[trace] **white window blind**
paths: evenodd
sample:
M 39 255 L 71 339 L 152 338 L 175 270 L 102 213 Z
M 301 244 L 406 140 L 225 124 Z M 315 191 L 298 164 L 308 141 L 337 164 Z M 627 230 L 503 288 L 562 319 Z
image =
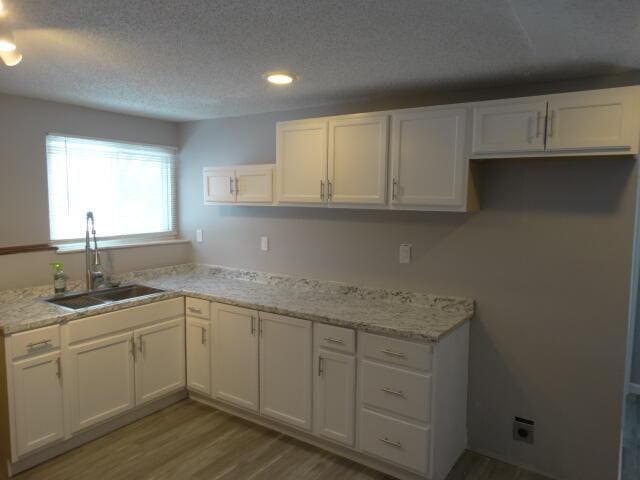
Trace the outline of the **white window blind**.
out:
M 49 134 L 46 139 L 49 197 L 50 236 L 52 241 L 75 240 L 84 238 L 86 211 L 94 211 L 98 236 L 102 238 L 168 236 L 176 235 L 176 196 L 175 181 L 176 153 L 173 147 L 151 146 Z

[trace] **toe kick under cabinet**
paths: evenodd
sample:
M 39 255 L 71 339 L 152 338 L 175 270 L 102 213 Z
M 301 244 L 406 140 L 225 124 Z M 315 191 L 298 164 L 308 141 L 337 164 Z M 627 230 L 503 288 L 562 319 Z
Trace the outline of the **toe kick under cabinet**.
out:
M 331 325 L 222 304 L 187 298 L 187 369 L 188 387 L 194 398 L 271 427 L 402 479 L 443 480 L 467 445 L 466 413 L 468 368 L 469 322 L 464 323 L 435 344 L 394 338 Z
M 54 456 L 133 420 L 172 396 L 185 390 L 185 332 L 184 299 L 180 297 L 71 321 L 63 325 L 55 325 L 13 334 L 0 339 L 0 359 L 3 363 L 0 374 L 0 478 L 5 478 Z

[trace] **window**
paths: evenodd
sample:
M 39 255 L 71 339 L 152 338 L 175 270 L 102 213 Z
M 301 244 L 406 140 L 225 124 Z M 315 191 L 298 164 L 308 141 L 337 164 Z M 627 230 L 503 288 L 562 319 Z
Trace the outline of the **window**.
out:
M 152 146 L 56 135 L 47 135 L 46 142 L 49 196 L 50 237 L 52 241 L 77 241 L 84 238 L 87 211 L 94 211 L 97 232 L 100 238 L 118 238 L 176 236 L 176 199 L 175 178 L 176 150 L 172 147 Z

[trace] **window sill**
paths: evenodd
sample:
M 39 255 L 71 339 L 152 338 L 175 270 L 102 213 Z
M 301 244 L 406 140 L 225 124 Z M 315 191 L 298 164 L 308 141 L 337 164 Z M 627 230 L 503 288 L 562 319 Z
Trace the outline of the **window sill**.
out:
M 150 246 L 167 245 L 187 243 L 191 243 L 190 240 L 182 239 L 164 239 L 140 241 L 129 241 L 125 240 L 111 241 L 105 241 L 101 242 L 98 238 L 98 246 L 99 250 L 113 250 L 129 248 L 145 247 Z M 57 254 L 65 254 L 82 252 L 86 249 L 83 241 L 82 243 L 62 244 L 56 245 L 58 249 Z

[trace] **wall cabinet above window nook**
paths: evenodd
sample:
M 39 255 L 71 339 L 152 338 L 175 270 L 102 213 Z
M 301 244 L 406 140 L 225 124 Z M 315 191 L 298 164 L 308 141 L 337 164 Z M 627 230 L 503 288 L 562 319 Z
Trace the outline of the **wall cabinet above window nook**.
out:
M 203 169 L 204 197 L 205 204 L 222 204 L 226 203 L 249 204 L 269 204 L 273 202 L 273 165 L 245 165 L 247 166 L 224 167 L 207 167 Z
M 634 87 L 618 88 L 517 99 L 502 100 L 479 103 L 474 106 L 473 123 L 472 156 L 476 157 L 519 156 L 541 156 L 611 154 L 637 154 L 639 147 L 640 120 L 638 107 L 639 87 Z

